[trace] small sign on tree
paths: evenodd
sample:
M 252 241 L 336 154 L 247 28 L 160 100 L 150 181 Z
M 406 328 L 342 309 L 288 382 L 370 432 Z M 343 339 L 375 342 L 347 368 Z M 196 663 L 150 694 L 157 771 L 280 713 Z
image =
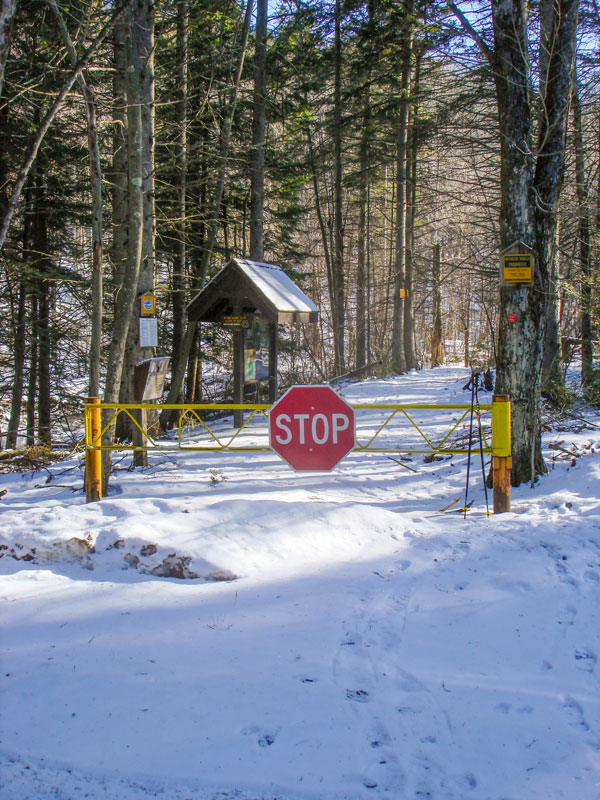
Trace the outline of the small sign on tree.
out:
M 501 255 L 500 272 L 500 281 L 501 285 L 512 285 L 531 284 L 533 281 L 534 258 L 532 249 L 522 242 L 519 241 L 514 243 L 503 251 Z

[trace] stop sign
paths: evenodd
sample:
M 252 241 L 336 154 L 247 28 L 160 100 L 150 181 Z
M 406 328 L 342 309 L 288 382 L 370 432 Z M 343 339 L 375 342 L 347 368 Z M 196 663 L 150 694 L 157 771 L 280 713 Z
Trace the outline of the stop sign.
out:
M 328 386 L 320 385 L 291 387 L 271 409 L 269 415 L 270 447 L 296 470 L 331 470 L 355 445 L 355 417 L 353 408 Z

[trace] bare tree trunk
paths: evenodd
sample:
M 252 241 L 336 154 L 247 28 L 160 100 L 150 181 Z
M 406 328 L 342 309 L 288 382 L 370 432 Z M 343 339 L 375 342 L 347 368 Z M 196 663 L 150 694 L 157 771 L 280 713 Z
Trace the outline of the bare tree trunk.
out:
M 253 136 L 251 166 L 251 198 L 250 221 L 250 258 L 259 261 L 263 261 L 264 194 L 265 138 L 266 119 L 265 114 L 266 86 L 267 36 L 267 0 L 257 0 L 256 37 L 254 68 L 253 127 Z
M 27 422 L 26 439 L 26 443 L 29 448 L 35 446 L 35 416 L 38 373 L 38 337 L 37 333 L 38 321 L 38 297 L 33 291 L 30 295 L 30 316 L 29 321 L 31 333 L 29 359 L 29 370 L 26 415 Z
M 432 314 L 433 318 L 432 325 L 431 348 L 431 367 L 435 367 L 440 366 L 443 362 L 443 344 L 442 325 L 441 302 L 441 246 L 439 243 L 434 245 L 432 279 Z
M 547 293 L 547 310 L 545 324 L 542 366 L 541 392 L 553 402 L 559 401 L 564 389 L 564 382 L 561 368 L 562 364 L 562 354 L 559 311 L 560 274 L 558 260 L 558 227 L 551 251 L 548 268 L 549 282 Z M 553 14 L 554 0 L 540 0 L 540 99 L 539 124 L 541 129 L 544 125 L 547 112 L 545 101 L 551 77 L 549 71 L 554 43 L 552 38 Z
M 102 251 L 103 233 L 102 216 L 103 212 L 102 189 L 102 175 L 98 142 L 97 121 L 97 106 L 93 93 L 81 71 L 77 79 L 85 101 L 86 109 L 90 171 L 90 185 L 92 204 L 92 280 L 92 305 L 88 396 L 98 396 L 100 391 L 100 373 L 103 303 L 103 255 Z M 73 68 L 77 63 L 77 55 L 64 20 L 55 0 L 48 0 L 57 20 Z
M 172 367 L 173 372 L 177 372 L 180 358 L 186 322 L 185 313 L 187 262 L 187 158 L 187 107 L 188 85 L 188 48 L 189 0 L 177 0 L 177 125 L 178 131 L 176 147 L 176 187 L 177 191 L 176 208 L 177 220 L 175 234 L 175 254 L 173 267 L 172 296 L 173 316 Z M 182 400 L 181 393 L 178 402 Z
M 417 143 L 415 119 L 416 115 L 416 96 L 419 89 L 421 52 L 417 53 L 413 79 L 410 90 L 412 97 L 409 107 L 409 113 L 407 141 L 406 217 L 405 242 L 405 283 L 406 295 L 404 305 L 404 346 L 406 365 L 407 370 L 416 369 L 418 364 L 415 348 L 413 266 L 414 232 L 416 212 L 416 198 L 418 143 Z
M 581 274 L 580 327 L 581 339 L 581 380 L 584 387 L 589 386 L 594 377 L 593 362 L 592 319 L 592 288 L 593 272 L 590 241 L 590 232 L 591 226 L 590 219 L 589 190 L 586 178 L 586 170 L 581 107 L 579 92 L 578 79 L 575 74 L 573 82 L 572 97 L 577 196 L 579 207 L 578 237 L 579 241 L 579 255 Z
M 50 283 L 44 279 L 39 283 L 38 314 L 38 438 L 40 444 L 51 447 L 51 394 L 50 375 L 51 353 L 51 310 Z
M 359 208 L 357 252 L 356 295 L 356 355 L 355 362 L 357 370 L 364 367 L 367 361 L 368 338 L 367 333 L 367 297 L 369 289 L 368 272 L 368 256 L 369 246 L 368 237 L 370 142 L 372 135 L 371 88 L 372 62 L 371 55 L 367 54 L 367 67 L 363 91 L 362 129 L 359 150 L 359 178 L 358 195 Z M 374 31 L 374 0 L 369 0 L 368 7 L 367 40 L 373 39 Z
M 334 196 L 334 238 L 331 274 L 332 282 L 332 315 L 334 350 L 334 371 L 337 376 L 345 372 L 345 298 L 344 275 L 344 231 L 342 201 L 343 182 L 342 167 L 341 75 L 342 61 L 341 36 L 341 0 L 335 0 L 334 23 L 335 32 L 334 37 L 334 117 L 333 122 L 334 166 L 333 188 Z
M 51 285 L 48 279 L 50 263 L 48 252 L 48 203 L 45 187 L 45 177 L 37 168 L 32 185 L 33 199 L 32 247 L 34 260 L 32 265 L 36 276 L 34 285 L 37 298 L 37 310 L 35 332 L 37 343 L 37 401 L 38 415 L 37 419 L 38 439 L 39 444 L 51 446 L 50 414 L 51 410 L 50 373 L 51 354 L 50 349 L 50 299 Z
M 562 371 L 562 354 L 560 324 L 560 275 L 558 254 L 559 250 L 559 232 L 557 224 L 556 236 L 550 264 L 549 285 L 547 300 L 547 310 L 544 337 L 544 344 L 542 364 L 542 394 L 553 402 L 560 402 L 564 383 Z
M 129 12 L 126 33 L 127 68 L 126 73 L 127 117 L 128 196 L 127 218 L 128 224 L 127 259 L 123 275 L 123 281 L 118 290 L 115 306 L 112 336 L 110 344 L 107 364 L 104 403 L 118 403 L 127 337 L 134 305 L 141 266 L 143 237 L 143 164 L 142 121 L 139 74 L 135 67 L 138 63 L 137 42 L 133 34 L 131 16 Z M 106 494 L 112 458 L 110 451 L 104 451 L 102 468 L 104 488 L 102 494 Z M 102 443 L 111 446 L 115 428 L 110 428 L 105 435 Z
M 112 245 L 110 254 L 112 265 L 114 286 L 120 287 L 123 283 L 127 265 L 127 240 L 128 236 L 127 219 L 128 189 L 127 122 L 127 90 L 126 86 L 127 56 L 126 48 L 127 24 L 124 14 L 114 27 L 113 48 L 113 98 L 112 115 L 113 119 L 112 134 L 112 164 L 109 178 L 112 191 Z
M 200 335 L 201 327 L 200 323 L 196 326 L 188 360 L 185 401 L 189 403 L 200 402 L 202 395 L 196 390 L 201 380 L 201 372 Z
M 133 11 L 130 24 L 130 34 L 135 43 L 133 50 L 134 56 L 133 67 L 137 73 L 136 82 L 139 89 L 139 100 L 141 108 L 142 210 L 142 252 L 137 284 L 137 299 L 146 294 L 154 294 L 155 238 L 154 142 L 154 0 L 137 0 L 133 4 Z M 126 343 L 123 370 L 121 378 L 120 403 L 135 403 L 135 365 L 154 355 L 154 347 L 141 346 L 139 336 L 140 302 L 134 302 L 131 312 L 131 318 Z M 128 419 L 127 438 L 140 446 L 145 441 L 138 427 Z M 132 463 L 137 466 L 147 466 L 147 453 L 143 450 L 135 450 Z M 143 428 L 146 415 L 143 411 L 139 416 L 138 423 Z
M 393 289 L 392 350 L 392 367 L 395 372 L 401 373 L 407 370 L 404 343 L 404 318 L 406 289 L 405 285 L 406 249 L 406 166 L 408 123 L 412 44 L 412 31 L 405 30 L 402 54 L 401 77 L 401 89 L 396 144 L 396 220 Z M 411 24 L 407 20 L 406 27 Z
M 24 372 L 26 348 L 25 330 L 26 314 L 26 299 L 27 295 L 25 279 L 22 275 L 19 284 L 16 313 L 13 325 L 14 337 L 14 366 L 13 385 L 11 399 L 11 408 L 6 443 L 6 449 L 16 449 L 21 416 L 24 385 Z
M 0 96 L 2 95 L 5 67 L 10 49 L 13 19 L 16 10 L 17 0 L 2 0 L 0 7 Z

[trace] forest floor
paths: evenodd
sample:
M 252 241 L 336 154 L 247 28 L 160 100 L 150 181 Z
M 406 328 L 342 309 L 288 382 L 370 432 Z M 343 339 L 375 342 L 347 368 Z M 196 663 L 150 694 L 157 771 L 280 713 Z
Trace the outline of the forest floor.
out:
M 462 455 L 435 461 L 416 454 L 399 463 L 382 454 L 351 454 L 331 473 L 295 473 L 273 453 L 229 454 L 169 451 L 151 455 L 149 468 L 131 470 L 129 456 L 119 459 L 108 498 L 85 505 L 80 461 L 75 457 L 40 471 L 1 476 L 6 493 L 0 501 L 0 639 L 0 799 L 7 800 L 361 800 L 378 797 L 396 800 L 600 800 L 600 415 L 581 407 L 574 418 L 555 419 L 543 437 L 549 473 L 534 485 L 513 490 L 511 513 L 487 516 L 480 462 L 472 459 L 468 516 L 456 512 L 464 498 L 467 458 Z M 447 367 L 346 386 L 341 393 L 350 402 L 469 403 L 466 369 Z M 452 436 L 466 439 L 468 417 Z M 436 437 L 444 425 L 441 417 L 433 423 Z M 216 423 L 224 435 L 230 421 Z

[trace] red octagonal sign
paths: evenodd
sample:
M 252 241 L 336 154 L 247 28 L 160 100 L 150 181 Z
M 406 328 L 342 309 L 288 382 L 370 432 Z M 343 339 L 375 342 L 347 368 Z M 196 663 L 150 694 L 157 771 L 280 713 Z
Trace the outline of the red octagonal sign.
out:
M 355 446 L 355 417 L 353 408 L 328 386 L 320 385 L 291 387 L 271 409 L 269 415 L 270 446 L 291 466 L 298 471 L 312 470 L 329 471 Z

